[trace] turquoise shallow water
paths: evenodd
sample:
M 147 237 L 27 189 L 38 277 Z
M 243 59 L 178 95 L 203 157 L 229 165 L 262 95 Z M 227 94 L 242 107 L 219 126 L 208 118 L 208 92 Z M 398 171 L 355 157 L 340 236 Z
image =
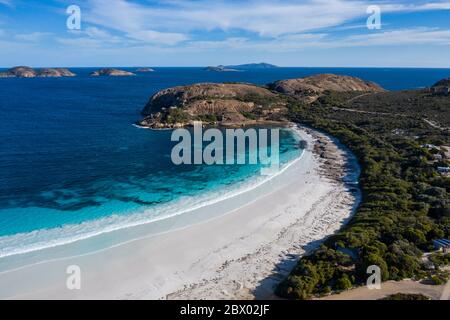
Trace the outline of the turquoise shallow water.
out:
M 448 75 L 448 69 L 323 69 L 286 68 L 229 73 L 206 72 L 199 68 L 157 68 L 155 72 L 128 78 L 88 78 L 91 69 L 73 69 L 79 76 L 74 78 L 46 79 L 0 79 L 0 243 L 0 256 L 19 251 L 24 246 L 31 247 L 35 241 L 54 243 L 61 234 L 58 228 L 75 239 L 104 230 L 110 227 L 128 223 L 138 224 L 145 211 L 145 221 L 162 218 L 237 192 L 261 181 L 260 165 L 205 166 L 174 166 L 170 160 L 170 152 L 173 145 L 170 141 L 171 131 L 153 131 L 136 128 L 131 124 L 140 118 L 139 112 L 153 93 L 168 87 L 199 82 L 216 82 L 237 81 L 261 84 L 276 80 L 326 72 L 353 75 L 377 82 L 389 89 L 402 89 L 426 86 Z M 286 163 L 298 156 L 300 152 L 297 139 L 288 129 L 281 132 L 281 162 Z
M 63 164 L 68 172 L 61 172 L 73 181 L 58 181 L 53 184 L 43 185 L 36 189 L 25 192 L 19 191 L 3 199 L 3 206 L 0 210 L 1 223 L 0 234 L 2 236 L 48 228 L 55 228 L 71 223 L 80 223 L 87 220 L 102 218 L 115 214 L 130 214 L 143 210 L 153 209 L 155 217 L 173 212 L 175 208 L 167 208 L 173 202 L 182 199 L 185 207 L 199 204 L 196 198 L 200 195 L 205 196 L 209 192 L 216 192 L 220 189 L 227 190 L 236 189 L 239 184 L 244 184 L 249 178 L 261 175 L 261 165 L 185 165 L 177 166 L 172 163 L 170 156 L 171 148 L 174 144 L 170 140 L 170 131 L 159 132 L 150 130 L 132 129 L 138 135 L 148 136 L 154 139 L 156 135 L 158 140 L 151 143 L 167 146 L 155 152 L 150 145 L 145 144 L 141 147 L 149 151 L 124 150 L 124 154 L 112 156 L 104 155 L 109 159 L 103 160 L 93 153 L 92 167 L 100 167 L 81 171 L 78 165 L 85 165 L 74 159 L 72 164 L 74 168 L 70 169 L 67 163 Z M 298 141 L 289 130 L 283 129 L 280 133 L 280 149 L 281 163 L 285 164 L 299 155 Z M 57 171 L 54 167 L 42 172 L 47 180 L 49 171 Z M 23 177 L 24 183 L 28 177 Z M 41 174 L 37 172 L 32 175 Z
M 35 197 L 33 206 L 12 206 L 0 210 L 3 234 L 0 238 L 0 257 L 23 252 L 27 252 L 83 239 L 106 232 L 157 221 L 178 216 L 231 197 L 253 188 L 274 176 L 277 172 L 269 176 L 260 174 L 263 167 L 260 163 L 252 165 L 172 165 L 169 148 L 166 153 L 160 153 L 150 158 L 163 158 L 157 172 L 145 170 L 149 168 L 143 165 L 141 175 L 128 175 L 126 170 L 111 175 L 106 179 L 93 179 L 88 176 L 82 182 L 82 186 L 66 184 L 61 188 L 59 184 L 42 192 L 29 195 Z M 291 129 L 280 129 L 280 163 L 281 169 L 300 156 L 302 151 L 299 147 L 299 138 Z M 162 135 L 157 144 L 172 145 L 169 135 Z M 150 136 L 161 132 L 140 129 Z M 250 153 L 259 152 L 255 148 L 246 151 L 246 158 Z M 128 159 L 134 159 L 134 154 L 130 154 Z M 30 199 L 23 199 L 27 204 Z

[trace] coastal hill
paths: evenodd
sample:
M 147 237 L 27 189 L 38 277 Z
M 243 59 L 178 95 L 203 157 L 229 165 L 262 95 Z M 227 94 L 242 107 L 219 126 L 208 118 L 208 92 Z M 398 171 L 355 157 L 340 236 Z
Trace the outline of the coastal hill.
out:
M 332 75 L 319 75 L 306 78 L 278 81 L 265 87 L 260 87 L 250 84 L 218 84 L 206 83 L 170 88 L 161 91 L 152 96 L 142 112 L 146 118 L 137 123 L 142 126 L 154 128 L 179 127 L 188 125 L 197 120 L 211 124 L 218 123 L 224 125 L 231 125 L 250 124 L 259 121 L 276 121 L 285 120 L 286 106 L 286 94 L 296 97 L 307 98 L 307 102 L 311 102 L 317 98 L 326 91 L 347 92 L 380 92 L 385 91 L 379 85 L 356 78 Z
M 450 86 L 450 78 L 445 78 L 447 79 L 443 79 L 434 84 L 433 87 L 446 86 Z
M 286 106 L 277 98 L 277 94 L 272 92 L 265 88 L 249 84 L 225 84 L 203 83 L 193 85 L 170 88 L 159 92 L 152 96 L 141 113 L 147 117 L 138 124 L 152 128 L 167 127 L 177 127 L 186 125 L 195 120 L 200 120 L 210 123 L 219 123 L 223 125 L 243 124 L 255 122 L 255 120 L 278 120 Z
M 134 73 L 122 70 L 110 68 L 105 68 L 93 72 L 89 75 L 92 76 L 132 76 L 136 75 Z
M 328 74 L 321 74 L 303 78 L 276 81 L 268 85 L 271 90 L 292 96 L 296 98 L 304 99 L 310 102 L 315 100 L 326 91 L 343 92 L 350 92 L 354 91 L 361 92 L 381 92 L 386 91 L 381 87 L 373 82 L 365 81 L 356 77 Z
M 5 72 L 0 72 L 0 78 L 11 78 L 15 77 L 20 78 L 48 77 L 72 77 L 76 75 L 66 68 L 50 68 L 34 69 L 30 67 L 24 66 L 18 66 L 10 69 Z
M 447 79 L 443 79 L 434 84 L 430 89 L 431 93 L 439 95 L 449 95 L 450 93 L 450 78 L 445 78 Z

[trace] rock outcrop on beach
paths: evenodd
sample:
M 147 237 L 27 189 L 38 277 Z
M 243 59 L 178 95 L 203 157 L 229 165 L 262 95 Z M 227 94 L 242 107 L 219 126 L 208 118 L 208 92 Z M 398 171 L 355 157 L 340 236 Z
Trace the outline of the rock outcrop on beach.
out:
M 89 75 L 92 76 L 132 76 L 136 75 L 134 73 L 122 70 L 110 68 L 105 68 L 93 72 Z
M 145 67 L 143 68 L 139 68 L 135 71 L 138 72 L 144 72 L 142 73 L 147 72 L 154 72 L 155 70 L 151 68 Z
M 72 77 L 76 75 L 66 68 L 48 68 L 34 69 L 30 67 L 24 66 L 17 66 L 19 67 L 14 67 L 10 69 L 5 72 L 0 73 L 0 77 L 5 78 L 12 78 L 14 77 L 21 78 L 48 77 Z
M 272 90 L 311 102 L 315 100 L 326 91 L 348 92 L 352 91 L 363 92 L 381 92 L 385 91 L 382 87 L 372 82 L 363 80 L 355 77 L 330 74 L 321 74 L 303 78 L 283 80 L 277 81 L 268 85 L 268 87 Z
M 265 88 L 243 83 L 227 84 L 202 83 L 193 85 L 170 88 L 159 92 L 152 96 L 142 112 L 146 118 L 139 122 L 138 125 L 155 128 L 176 127 L 184 126 L 198 120 L 211 124 L 234 125 L 243 125 L 263 121 L 276 121 L 281 119 L 286 108 L 285 104 L 279 99 L 277 94 L 270 91 Z

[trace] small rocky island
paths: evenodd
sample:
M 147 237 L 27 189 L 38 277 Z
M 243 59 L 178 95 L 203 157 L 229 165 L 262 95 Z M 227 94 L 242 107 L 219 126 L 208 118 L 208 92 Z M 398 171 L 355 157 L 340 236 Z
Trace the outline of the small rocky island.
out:
M 89 75 L 94 77 L 103 76 L 135 76 L 135 74 L 134 73 L 122 70 L 110 68 L 105 68 L 93 72 Z
M 151 68 L 145 67 L 141 67 L 143 68 L 139 68 L 135 71 L 138 72 L 143 72 L 141 73 L 150 72 L 154 72 L 155 70 Z
M 209 66 L 204 69 L 205 71 L 218 72 L 239 72 L 240 70 L 229 68 L 225 66 L 221 65 L 215 67 L 213 66 Z
M 176 87 L 163 90 L 152 96 L 142 112 L 145 118 L 136 124 L 142 126 L 156 129 L 165 128 L 177 128 L 192 125 L 193 121 L 200 121 L 210 125 L 238 126 L 262 123 L 286 122 L 287 102 L 288 96 L 301 97 L 305 103 L 312 102 L 328 91 L 345 92 L 349 91 L 366 93 L 367 92 L 381 92 L 385 90 L 374 83 L 364 81 L 360 79 L 346 76 L 330 75 L 319 75 L 305 78 L 278 81 L 262 87 L 251 84 L 241 83 L 218 84 L 212 83 L 205 83 Z
M 72 77 L 77 76 L 69 70 L 65 68 L 46 68 L 34 69 L 30 67 L 24 66 L 18 66 L 10 69 L 5 72 L 0 72 L 0 78 L 24 78 L 47 77 Z

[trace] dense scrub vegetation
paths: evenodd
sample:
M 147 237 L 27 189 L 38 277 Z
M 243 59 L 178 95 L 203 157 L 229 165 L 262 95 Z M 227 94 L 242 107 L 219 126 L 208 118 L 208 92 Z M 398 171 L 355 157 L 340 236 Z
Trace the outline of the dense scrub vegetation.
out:
M 357 99 L 351 104 L 351 108 L 368 111 L 373 111 L 397 114 L 397 116 L 410 117 L 414 117 L 418 118 L 425 117 L 429 119 L 440 123 L 448 127 L 450 124 L 450 99 L 448 96 L 438 95 L 432 95 L 425 90 L 421 92 L 414 90 L 409 91 L 396 91 L 364 96 Z
M 424 295 L 420 294 L 411 294 L 401 293 L 397 293 L 388 296 L 380 300 L 415 300 L 413 301 L 420 300 L 431 300 L 430 298 Z
M 311 105 L 305 105 L 289 98 L 289 116 L 294 121 L 309 125 L 333 135 L 350 148 L 357 157 L 361 166 L 360 186 L 363 194 L 362 202 L 351 222 L 338 233 L 330 238 L 319 248 L 307 256 L 302 257 L 288 278 L 279 285 L 276 293 L 283 297 L 305 299 L 317 295 L 343 290 L 366 282 L 368 265 L 376 265 L 381 268 L 383 280 L 398 280 L 406 278 L 424 278 L 432 275 L 422 263 L 423 252 L 432 251 L 432 239 L 450 238 L 450 179 L 440 176 L 435 167 L 441 164 L 434 161 L 433 152 L 421 146 L 425 143 L 450 144 L 450 132 L 425 124 L 422 113 L 447 125 L 450 105 L 450 98 L 438 97 L 438 101 L 418 91 L 399 94 L 387 93 L 370 94 L 362 97 L 364 104 L 358 98 L 351 100 L 356 94 L 329 92 Z M 387 114 L 378 114 L 348 111 L 351 109 L 360 109 L 364 111 L 381 111 Z M 431 109 L 423 110 L 423 105 L 415 102 L 426 100 Z M 443 263 L 449 260 L 438 256 L 436 262 Z M 442 99 L 447 99 L 443 108 L 440 103 Z M 345 253 L 353 252 L 352 256 Z M 394 115 L 401 112 L 401 116 Z

